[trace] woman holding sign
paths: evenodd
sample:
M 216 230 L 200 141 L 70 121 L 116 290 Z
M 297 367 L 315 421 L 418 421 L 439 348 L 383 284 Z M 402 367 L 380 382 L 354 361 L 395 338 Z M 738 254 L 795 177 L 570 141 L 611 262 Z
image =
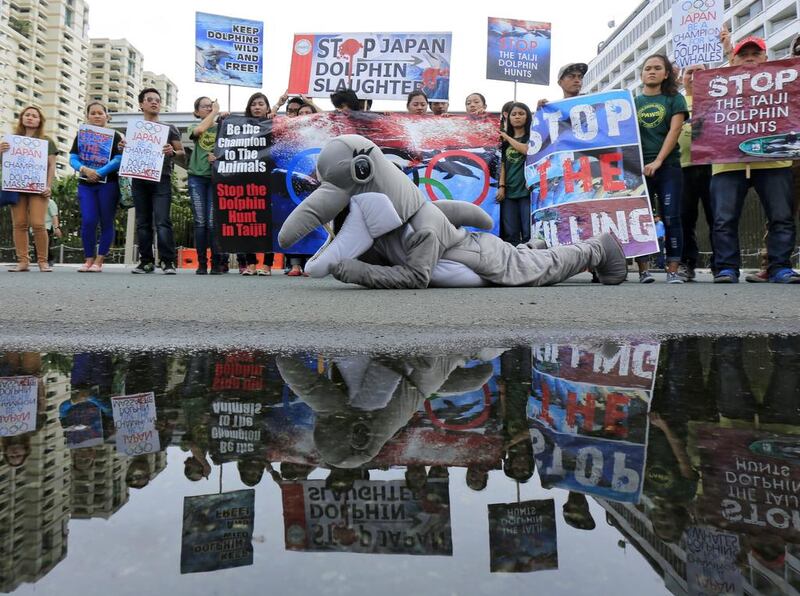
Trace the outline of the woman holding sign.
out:
M 84 265 L 79 268 L 77 272 L 101 272 L 104 261 L 110 250 L 115 235 L 114 220 L 120 193 L 117 173 L 123 155 L 119 145 L 122 138 L 119 133 L 107 128 L 109 117 L 105 106 L 99 102 L 91 102 L 87 108 L 87 124 L 81 126 L 70 150 L 70 165 L 77 171 L 79 180 L 78 197 L 81 214 L 81 236 L 85 259 Z M 97 244 L 97 229 L 100 224 L 99 250 Z
M 681 201 L 683 176 L 680 165 L 680 152 L 678 141 L 683 123 L 689 116 L 686 100 L 678 91 L 675 73 L 668 58 L 662 55 L 652 55 L 645 59 L 641 74 L 643 85 L 643 92 L 635 98 L 644 162 L 644 173 L 649 196 L 658 200 L 658 211 L 665 225 L 666 237 L 667 268 L 666 283 L 679 284 L 685 282 L 677 272 L 682 255 L 683 245 L 681 218 Z M 650 283 L 655 280 L 648 270 L 649 256 L 636 258 L 639 268 L 639 282 Z
M 502 236 L 505 241 L 514 244 L 524 243 L 530 240 L 531 196 L 526 183 L 524 171 L 533 114 L 525 103 L 512 103 L 508 111 L 508 117 L 505 122 L 505 130 L 501 130 L 500 135 L 502 139 L 502 160 L 496 199 L 500 204 Z
M 13 236 L 17 261 L 17 265 L 8 270 L 12 272 L 25 272 L 29 270 L 29 245 L 28 241 L 29 227 L 33 229 L 38 265 L 41 272 L 51 272 L 52 270 L 47 261 L 49 238 L 45 226 L 45 221 L 55 169 L 57 149 L 53 141 L 44 135 L 45 118 L 40 109 L 34 106 L 28 106 L 22 110 L 13 134 L 18 136 L 39 139 L 47 142 L 47 175 L 45 187 L 40 193 L 19 192 L 17 203 L 11 205 Z M 12 145 L 5 139 L 0 145 L 0 155 L 8 152 Z

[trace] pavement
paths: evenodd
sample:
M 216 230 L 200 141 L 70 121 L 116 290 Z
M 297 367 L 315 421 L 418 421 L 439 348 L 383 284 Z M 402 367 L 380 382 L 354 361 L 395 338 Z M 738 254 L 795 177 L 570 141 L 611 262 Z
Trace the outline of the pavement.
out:
M 243 348 L 291 351 L 295 350 L 405 352 L 509 346 L 533 341 L 702 335 L 800 334 L 800 286 L 764 284 L 713 285 L 709 273 L 699 273 L 697 283 L 667 285 L 661 272 L 654 284 L 638 285 L 634 272 L 622 286 L 608 287 L 590 283 L 590 275 L 583 274 L 555 287 L 403 290 L 370 290 L 327 279 L 293 278 L 274 270 L 272 277 L 243 277 L 233 273 L 222 276 L 196 276 L 192 270 L 180 270 L 176 277 L 160 274 L 130 275 L 130 268 L 108 265 L 101 274 L 77 274 L 77 266 L 57 265 L 54 272 L 11 274 L 0 268 L 0 349 L 148 349 Z

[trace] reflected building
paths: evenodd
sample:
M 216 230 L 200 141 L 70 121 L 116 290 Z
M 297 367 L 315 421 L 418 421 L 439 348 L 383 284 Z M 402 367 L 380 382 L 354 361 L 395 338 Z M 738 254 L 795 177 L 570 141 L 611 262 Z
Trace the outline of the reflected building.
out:
M 78 519 L 97 518 L 108 519 L 128 501 L 129 491 L 125 480 L 129 459 L 118 454 L 114 445 L 106 444 L 92 448 L 94 458 L 84 467 L 78 463 L 77 454 L 73 453 L 74 465 L 72 472 L 72 486 L 71 497 L 72 517 Z
M 0 462 L 0 592 L 11 592 L 22 584 L 35 582 L 48 573 L 66 556 L 68 525 L 70 510 L 71 463 L 58 416 L 58 405 L 69 393 L 69 378 L 63 374 L 49 372 L 39 378 L 44 387 L 44 412 L 39 413 L 40 429 L 30 435 L 29 454 L 19 466 L 10 466 L 5 457 Z

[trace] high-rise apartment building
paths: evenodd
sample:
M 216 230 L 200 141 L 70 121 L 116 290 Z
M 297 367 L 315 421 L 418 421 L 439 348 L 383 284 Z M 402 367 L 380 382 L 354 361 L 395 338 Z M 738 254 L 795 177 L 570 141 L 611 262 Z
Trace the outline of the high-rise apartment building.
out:
M 148 71 L 144 71 L 142 85 L 143 88 L 152 87 L 158 90 L 162 99 L 162 112 L 176 112 L 178 88 L 166 75 L 158 74 Z
M 87 101 L 101 101 L 110 112 L 129 112 L 138 110 L 137 95 L 142 86 L 143 66 L 143 55 L 125 39 L 92 38 L 90 42 L 88 75 L 87 82 Z
M 589 93 L 613 88 L 636 89 L 640 84 L 640 71 L 644 58 L 650 54 L 661 53 L 671 56 L 673 48 L 671 37 L 671 11 L 675 0 L 646 0 L 641 2 L 619 27 L 599 46 L 597 56 L 591 60 L 584 82 L 584 91 Z M 725 21 L 732 33 L 733 44 L 750 34 L 766 39 L 770 59 L 778 59 L 787 56 L 792 38 L 800 32 L 800 0 L 721 0 Z
M 27 105 L 35 105 L 41 108 L 47 121 L 45 131 L 56 143 L 60 151 L 56 173 L 66 173 L 68 169 L 68 151 L 83 116 L 88 62 L 88 45 L 86 38 L 88 27 L 88 6 L 84 0 L 0 0 L 0 111 L 2 131 L 10 132 L 21 110 Z

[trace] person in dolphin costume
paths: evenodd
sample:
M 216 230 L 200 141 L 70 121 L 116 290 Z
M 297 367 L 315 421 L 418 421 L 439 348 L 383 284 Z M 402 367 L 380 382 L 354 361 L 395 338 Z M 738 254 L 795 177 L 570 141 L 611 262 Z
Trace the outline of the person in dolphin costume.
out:
M 492 285 L 507 286 L 545 286 L 558 283 L 589 268 L 594 269 L 602 283 L 612 285 L 622 283 L 627 275 L 626 260 L 620 244 L 611 234 L 603 234 L 580 243 L 547 249 L 540 240 L 514 246 L 487 232 L 469 232 L 463 226 L 489 230 L 494 226 L 490 216 L 476 205 L 463 201 L 429 201 L 407 176 L 387 159 L 373 142 L 358 135 L 343 135 L 328 142 L 319 155 L 317 173 L 321 185 L 296 207 L 283 224 L 278 237 L 281 246 L 286 249 L 318 227 L 346 215 L 340 230 L 307 263 L 305 270 L 313 277 L 324 277 L 331 274 L 338 280 L 373 288 L 475 287 Z
M 365 355 L 358 355 L 333 358 L 328 374 L 320 374 L 308 368 L 301 359 L 285 356 L 277 356 L 277 365 L 282 377 L 293 393 L 313 409 L 316 417 L 314 436 L 315 445 L 324 463 L 339 468 L 355 468 L 366 464 L 376 457 L 385 444 L 422 408 L 425 400 L 434 394 L 440 396 L 461 394 L 479 389 L 493 376 L 494 369 L 491 363 L 503 350 L 483 349 L 476 355 L 461 354 L 442 356 L 422 355 L 400 359 L 386 360 Z M 482 362 L 472 365 L 468 364 L 474 358 Z

